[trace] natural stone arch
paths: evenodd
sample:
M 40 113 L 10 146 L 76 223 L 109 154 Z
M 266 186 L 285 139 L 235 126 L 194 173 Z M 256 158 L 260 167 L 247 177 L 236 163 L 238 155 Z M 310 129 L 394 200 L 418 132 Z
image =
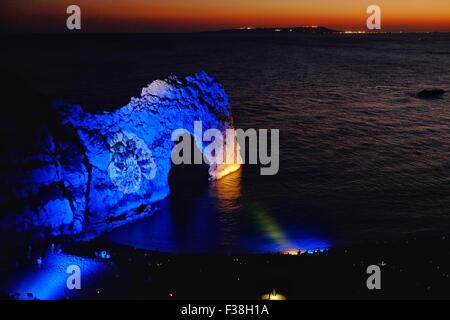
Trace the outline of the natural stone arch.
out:
M 54 106 L 61 118 L 59 126 L 74 133 L 74 138 L 69 141 L 56 133 L 41 139 L 50 139 L 55 146 L 51 151 L 59 153 L 52 164 L 45 167 L 46 175 L 52 177 L 50 182 L 36 179 L 44 168 L 35 168 L 29 179 L 28 184 L 39 190 L 49 184 L 59 186 L 63 192 L 54 195 L 52 199 L 37 199 L 38 206 L 27 208 L 21 219 L 30 222 L 25 229 L 30 229 L 42 227 L 50 229 L 54 234 L 66 233 L 86 235 L 91 229 L 104 228 L 110 223 L 120 220 L 127 221 L 146 211 L 146 207 L 151 208 L 151 204 L 166 197 L 169 193 L 168 177 L 171 166 L 170 156 L 174 142 L 170 139 L 174 129 L 183 128 L 192 133 L 194 121 L 202 121 L 204 130 L 215 128 L 223 132 L 232 127 L 232 117 L 226 92 L 217 81 L 206 73 L 202 72 L 182 79 L 172 76 L 164 80 L 156 80 L 142 90 L 140 97 L 131 99 L 129 103 L 113 112 L 106 112 L 102 114 L 90 114 L 77 105 L 59 103 Z M 216 178 L 238 169 L 239 165 L 215 165 L 210 168 L 211 177 Z M 47 158 L 47 150 L 41 150 L 40 158 Z M 25 197 L 24 202 L 30 200 Z

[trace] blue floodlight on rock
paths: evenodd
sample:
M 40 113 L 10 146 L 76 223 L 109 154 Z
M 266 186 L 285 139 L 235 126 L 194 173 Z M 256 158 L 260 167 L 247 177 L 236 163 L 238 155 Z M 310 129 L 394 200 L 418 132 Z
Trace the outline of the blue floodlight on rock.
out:
M 195 121 L 202 121 L 203 129 L 216 128 L 223 132 L 232 127 L 232 118 L 225 90 L 214 78 L 202 72 L 182 79 L 172 76 L 167 79 L 155 81 L 143 89 L 139 98 L 132 98 L 129 103 L 116 111 L 99 114 L 90 114 L 77 105 L 60 102 L 53 105 L 59 116 L 57 128 L 49 131 L 36 138 L 36 151 L 20 161 L 17 172 L 8 182 L 15 192 L 13 201 L 20 202 L 21 206 L 14 205 L 2 223 L 2 227 L 12 223 L 22 231 L 38 229 L 48 230 L 54 235 L 66 234 L 83 236 L 118 222 L 127 221 L 152 212 L 151 205 L 169 195 L 168 175 L 171 169 L 171 152 L 175 143 L 171 140 L 171 133 L 178 128 L 184 128 L 193 135 Z M 220 177 L 221 173 L 234 171 L 225 165 L 210 166 L 210 175 Z M 202 141 L 195 142 L 202 148 Z

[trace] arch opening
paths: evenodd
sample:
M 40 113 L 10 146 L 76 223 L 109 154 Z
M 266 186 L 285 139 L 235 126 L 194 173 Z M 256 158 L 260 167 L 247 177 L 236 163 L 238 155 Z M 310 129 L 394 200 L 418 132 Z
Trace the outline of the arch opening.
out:
M 195 164 L 195 160 L 203 157 L 202 152 L 199 148 L 194 138 L 190 133 L 187 132 L 180 135 L 178 141 L 174 144 L 179 145 L 183 143 L 185 145 L 190 144 L 190 151 L 188 155 L 182 154 L 187 149 L 181 149 L 179 156 L 189 158 L 188 163 L 177 164 L 171 163 L 171 168 L 169 174 L 169 185 L 172 197 L 175 197 L 181 193 L 185 196 L 189 194 L 195 195 L 196 193 L 204 191 L 209 185 L 209 172 L 210 166 L 202 160 L 202 164 Z

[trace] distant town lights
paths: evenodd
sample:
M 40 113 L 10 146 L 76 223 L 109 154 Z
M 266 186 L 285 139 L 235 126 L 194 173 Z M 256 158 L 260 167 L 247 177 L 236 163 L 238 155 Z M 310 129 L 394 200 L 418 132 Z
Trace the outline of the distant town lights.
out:
M 349 30 L 345 31 L 343 31 L 342 34 L 366 34 L 367 32 L 363 30 L 357 30 L 355 31 Z

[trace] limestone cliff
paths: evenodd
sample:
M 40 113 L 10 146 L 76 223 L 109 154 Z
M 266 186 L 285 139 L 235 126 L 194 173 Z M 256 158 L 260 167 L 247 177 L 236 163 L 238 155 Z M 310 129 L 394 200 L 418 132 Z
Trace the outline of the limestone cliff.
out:
M 50 126 L 43 126 L 33 138 L 33 147 L 24 157 L 12 159 L 14 171 L 3 172 L 3 190 L 13 190 L 6 196 L 2 197 L 2 207 L 6 213 L 2 215 L 2 227 L 8 226 L 20 231 L 45 230 L 54 235 L 82 235 L 88 231 L 151 213 L 153 203 L 166 197 L 169 193 L 168 177 L 171 169 L 171 152 L 175 143 L 170 139 L 174 129 L 183 128 L 194 135 L 193 127 L 195 121 L 202 121 L 204 130 L 216 128 L 222 131 L 232 127 L 232 118 L 226 93 L 220 84 L 204 72 L 182 79 L 172 76 L 164 80 L 156 80 L 142 90 L 140 98 L 132 98 L 129 103 L 113 112 L 91 114 L 84 111 L 81 106 L 60 102 L 54 104 L 58 121 Z M 210 167 L 210 176 L 218 178 L 238 168 L 238 166 L 219 165 Z M 197 139 L 201 149 L 203 143 Z

